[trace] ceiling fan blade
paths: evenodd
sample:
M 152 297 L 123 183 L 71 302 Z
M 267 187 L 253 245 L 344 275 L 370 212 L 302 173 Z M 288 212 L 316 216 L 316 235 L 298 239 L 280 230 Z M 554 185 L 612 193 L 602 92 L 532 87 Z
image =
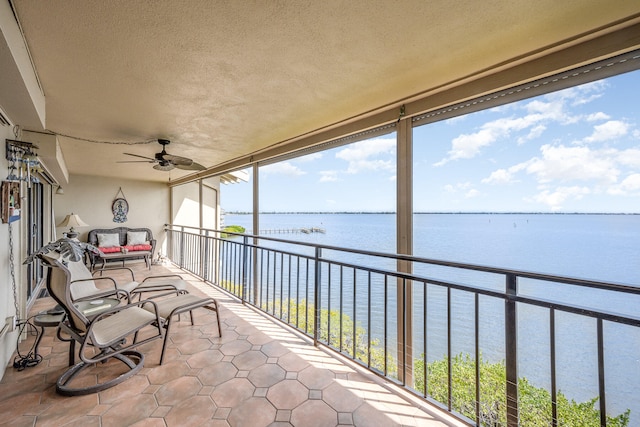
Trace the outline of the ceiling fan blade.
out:
M 177 165 L 186 166 L 190 166 L 193 162 L 193 160 L 185 157 L 171 155 L 169 154 L 163 154 L 163 159 L 172 163 L 177 166 Z
M 175 164 L 176 168 L 184 170 L 202 170 L 206 169 L 204 166 L 199 164 L 195 162 L 193 162 L 189 165 L 185 165 Z
M 142 158 L 149 160 L 153 162 L 157 161 L 158 160 L 149 157 L 135 154 L 129 153 L 123 153 L 123 154 L 137 157 Z
M 153 163 L 156 161 L 148 160 L 141 160 L 137 161 L 118 161 L 115 163 Z
M 175 166 L 171 164 L 160 164 L 160 163 L 153 166 L 154 169 L 162 171 L 169 171 L 175 168 Z

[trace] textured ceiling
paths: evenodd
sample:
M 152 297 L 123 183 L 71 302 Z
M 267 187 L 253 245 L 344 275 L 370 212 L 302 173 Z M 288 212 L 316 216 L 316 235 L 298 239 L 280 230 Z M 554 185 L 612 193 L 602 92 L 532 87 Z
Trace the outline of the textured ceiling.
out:
M 167 152 L 192 158 L 208 167 L 402 100 L 447 83 L 581 35 L 640 12 L 638 2 L 591 0 L 501 0 L 297 1 L 214 1 L 210 0 L 118 1 L 77 0 L 55 1 L 12 0 L 46 98 L 46 127 L 57 133 L 104 141 L 142 141 L 160 137 L 172 140 Z M 160 148 L 156 143 L 129 147 L 59 138 L 70 173 L 165 180 L 181 176 L 176 172 L 156 172 L 147 164 L 119 164 L 115 161 L 128 160 L 123 151 L 152 157 Z

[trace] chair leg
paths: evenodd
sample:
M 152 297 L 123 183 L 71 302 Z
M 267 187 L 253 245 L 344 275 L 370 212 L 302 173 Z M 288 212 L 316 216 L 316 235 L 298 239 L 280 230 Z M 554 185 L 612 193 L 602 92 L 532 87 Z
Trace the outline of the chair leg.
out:
M 163 363 L 165 351 L 166 348 L 169 335 L 171 323 L 171 318 L 167 318 L 165 323 L 166 327 L 165 330 L 165 334 L 162 347 L 160 361 L 160 365 L 164 364 Z

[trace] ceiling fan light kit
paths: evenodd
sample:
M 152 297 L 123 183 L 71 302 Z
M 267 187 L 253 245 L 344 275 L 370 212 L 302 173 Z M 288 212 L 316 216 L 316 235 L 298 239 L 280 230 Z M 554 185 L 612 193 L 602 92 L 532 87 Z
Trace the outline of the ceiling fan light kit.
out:
M 142 158 L 147 160 L 125 161 L 121 161 L 117 163 L 136 163 L 140 162 L 145 163 L 156 163 L 153 167 L 154 169 L 162 171 L 169 171 L 175 168 L 186 170 L 204 170 L 205 167 L 195 162 L 191 159 L 184 157 L 172 155 L 166 152 L 166 146 L 171 142 L 166 139 L 157 139 L 158 143 L 162 145 L 162 151 L 155 154 L 154 158 L 152 158 L 136 154 L 128 153 L 123 153 L 130 156 Z

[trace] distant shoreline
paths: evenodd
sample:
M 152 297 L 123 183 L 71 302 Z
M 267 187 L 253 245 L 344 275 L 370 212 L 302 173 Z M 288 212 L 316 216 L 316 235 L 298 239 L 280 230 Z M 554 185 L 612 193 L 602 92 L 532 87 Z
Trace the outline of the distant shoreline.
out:
M 596 212 L 484 212 L 480 211 L 476 212 L 460 212 L 453 211 L 449 212 L 414 212 L 414 214 L 421 215 L 449 215 L 453 214 L 460 215 L 640 215 L 640 212 L 636 213 L 618 213 Z M 374 212 L 367 211 L 359 212 L 345 211 L 323 212 L 284 212 L 260 212 L 261 215 L 281 214 L 298 215 L 307 215 L 311 214 L 320 215 L 345 214 L 360 215 L 366 214 L 387 215 L 395 215 L 395 212 L 384 212 L 386 211 Z M 251 215 L 253 212 L 244 212 L 240 211 L 236 212 L 229 211 L 225 211 L 225 215 Z

